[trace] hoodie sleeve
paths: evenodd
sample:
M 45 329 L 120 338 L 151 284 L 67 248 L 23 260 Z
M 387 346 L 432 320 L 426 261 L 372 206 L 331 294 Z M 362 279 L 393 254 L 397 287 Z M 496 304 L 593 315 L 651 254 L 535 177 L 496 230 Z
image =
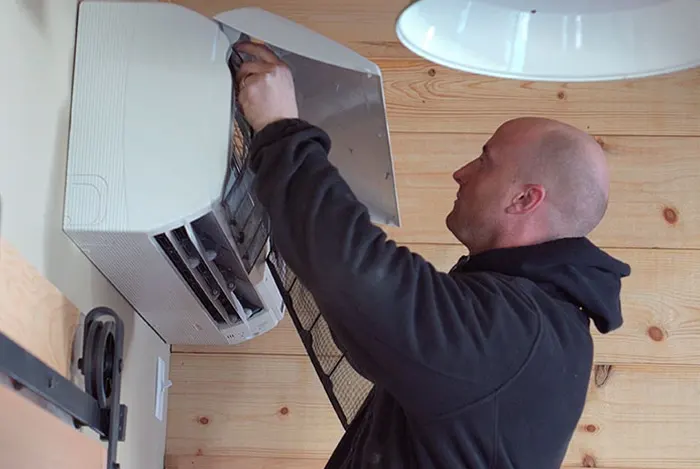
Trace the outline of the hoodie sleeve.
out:
M 496 390 L 519 371 L 533 349 L 539 326 L 539 318 L 528 299 L 507 281 L 497 276 L 485 274 L 451 275 L 439 272 L 420 256 L 388 239 L 383 231 L 371 223 L 366 207 L 357 200 L 334 166 L 327 161 L 330 139 L 323 131 L 300 120 L 283 120 L 270 125 L 255 136 L 251 150 L 257 195 L 269 213 L 276 246 L 286 261 L 313 295 L 339 344 L 358 371 L 389 392 L 409 411 L 419 416 L 434 417 L 456 411 Z

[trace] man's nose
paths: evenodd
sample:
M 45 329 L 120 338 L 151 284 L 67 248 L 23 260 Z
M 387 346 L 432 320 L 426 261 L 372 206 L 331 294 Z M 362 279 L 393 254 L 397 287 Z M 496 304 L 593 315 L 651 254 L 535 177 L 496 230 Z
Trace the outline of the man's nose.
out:
M 466 166 L 466 164 L 458 169 L 453 173 L 453 178 L 458 184 L 463 185 Z

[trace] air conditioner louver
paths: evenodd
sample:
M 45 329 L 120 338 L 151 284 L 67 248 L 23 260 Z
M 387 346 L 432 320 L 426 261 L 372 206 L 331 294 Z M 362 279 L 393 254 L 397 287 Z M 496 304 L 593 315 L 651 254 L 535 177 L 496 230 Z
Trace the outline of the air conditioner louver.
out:
M 190 289 L 215 323 L 224 326 L 234 326 L 246 321 L 262 310 L 261 302 L 254 288 L 243 271 L 236 272 L 235 266 L 240 265 L 237 254 L 222 231 L 213 214 L 208 214 L 190 223 L 153 236 L 162 252 L 170 261 L 171 265 Z
M 188 265 L 188 261 L 182 253 L 178 251 L 171 239 L 166 234 L 162 233 L 154 236 L 154 238 L 164 255 L 169 259 L 171 264 L 199 301 L 202 306 L 216 323 L 226 323 L 226 321 L 220 314 L 206 290 L 203 286 L 204 281 L 198 281 Z

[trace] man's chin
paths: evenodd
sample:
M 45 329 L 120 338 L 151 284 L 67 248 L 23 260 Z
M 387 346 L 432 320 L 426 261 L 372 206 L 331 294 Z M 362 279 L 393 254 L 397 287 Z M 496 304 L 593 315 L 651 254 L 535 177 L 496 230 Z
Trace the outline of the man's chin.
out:
M 457 234 L 455 233 L 456 221 L 456 215 L 453 209 L 452 211 L 448 213 L 445 219 L 445 223 L 448 230 L 454 234 Z
M 453 210 L 446 216 L 445 223 L 447 228 L 457 240 L 461 243 L 466 245 L 466 241 L 467 235 L 463 222 L 460 224 L 460 219 L 457 213 Z

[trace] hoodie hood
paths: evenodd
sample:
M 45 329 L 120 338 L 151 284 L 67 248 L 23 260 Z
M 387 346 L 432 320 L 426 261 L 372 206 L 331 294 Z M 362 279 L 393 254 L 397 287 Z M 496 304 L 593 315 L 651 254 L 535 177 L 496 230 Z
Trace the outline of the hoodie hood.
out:
M 491 271 L 511 276 L 527 278 L 545 290 L 580 305 L 602 334 L 619 328 L 622 324 L 622 318 L 620 301 L 621 279 L 630 274 L 630 266 L 610 256 L 585 238 L 565 238 L 536 245 L 487 251 L 476 255 L 463 257 L 453 269 L 453 272 Z

